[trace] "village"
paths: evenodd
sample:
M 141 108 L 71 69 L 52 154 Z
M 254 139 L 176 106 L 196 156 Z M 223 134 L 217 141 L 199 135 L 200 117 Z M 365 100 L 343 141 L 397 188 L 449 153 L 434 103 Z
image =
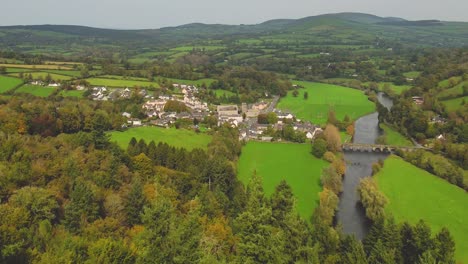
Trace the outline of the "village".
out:
M 174 83 L 172 88 L 176 89 L 178 93 L 155 95 L 145 89 L 116 88 L 98 87 L 87 88 L 81 85 L 77 85 L 72 88 L 81 91 L 88 90 L 90 99 L 97 101 L 113 101 L 121 99 L 129 99 L 135 92 L 145 100 L 141 109 L 147 118 L 138 118 L 127 112 L 123 112 L 122 116 L 126 118 L 126 123 L 121 126 L 124 128 L 146 126 L 156 126 L 164 128 L 177 127 L 179 123 L 190 124 L 191 128 L 198 129 L 201 122 L 210 120 L 210 126 L 221 126 L 227 123 L 232 127 L 239 128 L 239 140 L 253 140 L 270 141 L 274 139 L 273 132 L 281 131 L 287 126 L 291 126 L 295 133 L 301 133 L 304 139 L 310 140 L 323 131 L 320 126 L 298 119 L 292 113 L 274 108 L 279 100 L 278 96 L 251 104 L 243 103 L 239 105 L 210 105 L 197 97 L 199 90 L 195 85 L 180 84 Z M 167 105 L 177 103 L 185 111 L 176 111 Z M 55 87 L 60 87 L 60 83 L 51 83 L 46 86 Z M 46 85 L 41 81 L 33 81 L 33 85 Z M 274 116 L 273 120 L 266 120 L 267 115 Z

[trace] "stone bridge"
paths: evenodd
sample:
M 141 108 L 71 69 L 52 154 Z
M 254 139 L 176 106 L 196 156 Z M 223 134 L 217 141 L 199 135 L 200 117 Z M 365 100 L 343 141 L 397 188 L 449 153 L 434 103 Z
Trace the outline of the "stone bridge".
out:
M 413 151 L 418 149 L 422 149 L 422 147 L 411 147 L 395 146 L 389 145 L 369 144 L 347 143 L 346 143 L 342 145 L 343 152 L 344 151 L 365 152 L 373 152 L 388 153 L 392 153 L 396 150 L 399 149 L 403 151 Z

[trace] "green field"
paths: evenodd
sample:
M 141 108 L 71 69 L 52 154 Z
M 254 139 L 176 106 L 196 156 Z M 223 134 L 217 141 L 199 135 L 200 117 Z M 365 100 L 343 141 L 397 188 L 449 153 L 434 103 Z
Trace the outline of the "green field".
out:
M 404 136 L 402 135 L 398 132 L 393 129 L 389 126 L 385 124 L 381 123 L 380 128 L 384 130 L 384 133 L 386 137 L 388 146 L 389 145 L 396 146 L 413 146 L 412 142 Z
M 35 96 L 42 97 L 46 97 L 52 94 L 56 88 L 52 87 L 48 87 L 32 85 L 27 84 L 22 86 L 15 91 L 15 93 L 24 93 L 31 94 Z
M 342 120 L 346 114 L 352 119 L 356 119 L 362 116 L 375 111 L 375 106 L 362 91 L 341 86 L 320 83 L 293 81 L 293 83 L 306 87 L 303 89 L 299 89 L 299 93 L 298 97 L 293 97 L 291 90 L 286 97 L 281 99 L 278 105 L 278 108 L 291 111 L 301 119 L 305 119 L 317 124 L 326 124 L 329 110 L 333 109 L 338 119 Z M 303 95 L 307 90 L 309 99 L 303 100 Z
M 456 111 L 457 110 L 462 107 L 462 103 L 463 101 L 467 103 L 468 103 L 468 96 L 463 96 L 465 97 L 461 97 L 444 101 L 441 101 L 441 103 L 445 105 L 447 110 L 450 112 Z
M 157 80 L 165 79 L 173 83 L 189 85 L 194 85 L 198 87 L 200 87 L 203 83 L 207 86 L 209 86 L 215 81 L 216 81 L 215 79 L 203 78 L 205 79 L 191 80 L 179 79 L 171 78 L 157 77 Z
M 437 94 L 437 97 L 440 98 L 448 98 L 452 97 L 452 98 L 460 96 L 464 95 L 463 94 L 463 87 L 464 85 L 468 85 L 468 81 L 465 81 L 458 84 L 451 88 L 447 89 L 444 90 Z
M 409 72 L 403 73 L 404 76 L 408 78 L 416 78 L 420 76 L 421 72 L 417 71 L 413 71 Z
M 63 90 L 60 92 L 60 96 L 61 95 L 65 97 L 79 97 L 77 98 L 83 97 L 84 91 L 74 90 Z
M 3 93 L 12 89 L 22 84 L 23 82 L 22 80 L 17 78 L 4 76 L 0 76 L 0 93 Z
M 143 87 L 153 87 L 158 88 L 160 87 L 158 83 L 156 82 L 143 81 L 131 80 L 114 79 L 100 78 L 89 78 L 85 80 L 87 81 L 93 86 L 100 86 L 117 87 L 121 88 L 138 86 Z
M 309 219 L 318 203 L 318 193 L 322 190 L 320 182 L 321 172 L 328 164 L 324 161 L 316 158 L 310 154 L 311 146 L 307 144 L 266 143 L 266 142 L 249 142 L 242 150 L 238 166 L 238 177 L 244 184 L 248 184 L 249 180 L 255 171 L 263 180 L 265 195 L 270 196 L 276 187 L 284 178 L 291 187 L 297 200 L 296 208 L 300 215 L 305 219 Z
M 156 127 L 139 127 L 135 128 L 131 128 L 123 132 L 115 131 L 110 133 L 111 141 L 115 141 L 120 146 L 125 149 L 133 136 L 138 140 L 143 138 L 148 144 L 153 140 L 157 143 L 164 142 L 172 146 L 179 147 L 183 147 L 190 150 L 197 148 L 207 149 L 207 145 L 211 142 L 211 136 L 201 133 L 198 134 L 191 130 L 179 129 L 168 129 Z
M 38 80 L 36 79 L 40 79 L 44 80 L 49 73 L 52 79 L 52 80 L 56 81 L 69 80 L 73 78 L 70 76 L 62 75 L 53 73 L 43 72 L 31 72 L 26 74 L 31 74 L 33 79 Z M 16 77 L 19 77 L 20 73 L 14 73 L 12 74 L 9 75 Z
M 432 227 L 433 232 L 437 232 L 444 226 L 449 229 L 456 242 L 456 258 L 468 264 L 468 195 L 464 190 L 441 179 L 404 161 L 400 158 L 395 156 L 390 156 L 385 162 L 383 169 L 375 176 L 378 184 L 381 189 L 389 199 L 386 211 L 394 216 L 397 221 L 408 221 L 414 224 L 422 218 Z
M 236 94 L 232 92 L 227 90 L 217 89 L 218 90 L 214 90 L 214 91 L 216 95 L 216 97 L 221 97 L 225 95 L 227 97 L 231 96 L 236 95 Z

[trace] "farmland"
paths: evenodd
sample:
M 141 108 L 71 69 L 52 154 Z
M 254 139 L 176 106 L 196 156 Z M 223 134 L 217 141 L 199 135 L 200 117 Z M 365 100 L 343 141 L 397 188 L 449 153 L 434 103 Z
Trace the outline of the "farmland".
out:
M 414 223 L 423 218 L 432 228 L 433 232 L 437 232 L 444 226 L 448 228 L 456 243 L 456 258 L 464 262 L 468 262 L 468 226 L 466 221 L 468 218 L 468 212 L 465 207 L 468 203 L 468 197 L 465 191 L 433 175 L 410 164 L 395 156 L 390 156 L 385 162 L 383 169 L 376 175 L 376 179 L 380 188 L 389 199 L 386 211 L 394 216 L 397 221 L 407 221 Z
M 455 111 L 462 107 L 463 106 L 463 102 L 468 102 L 468 96 L 463 96 L 465 97 L 461 97 L 444 101 L 441 101 L 446 107 L 449 112 Z
M 54 92 L 55 88 L 51 87 L 38 86 L 34 85 L 23 85 L 14 92 L 17 93 L 24 93 L 31 94 L 35 96 L 44 97 L 46 97 L 50 95 Z
M 239 160 L 238 171 L 238 177 L 244 184 L 248 184 L 251 176 L 255 172 L 262 177 L 265 194 L 269 197 L 274 191 L 276 187 L 284 178 L 291 187 L 297 200 L 296 208 L 300 215 L 305 219 L 309 219 L 318 203 L 318 194 L 321 190 L 320 179 L 322 169 L 327 166 L 326 162 L 316 158 L 310 154 L 310 145 L 306 144 L 291 144 L 275 143 L 249 142 L 243 149 Z
M 208 144 L 211 142 L 211 136 L 201 133 L 195 133 L 194 131 L 182 129 L 168 129 L 156 127 L 139 127 L 135 128 L 131 128 L 123 132 L 115 131 L 110 133 L 111 141 L 115 141 L 120 146 L 125 149 L 133 136 L 138 140 L 143 139 L 148 143 L 154 140 L 155 143 L 164 142 L 172 146 L 185 148 L 189 150 L 196 148 L 206 149 Z
M 305 89 L 299 89 L 299 93 L 298 97 L 293 97 L 291 90 L 286 97 L 281 99 L 278 105 L 278 108 L 291 111 L 299 118 L 308 120 L 318 124 L 325 124 L 327 121 L 327 117 L 329 110 L 334 110 L 338 119 L 342 120 L 347 114 L 351 119 L 356 119 L 361 116 L 365 115 L 374 111 L 375 107 L 373 103 L 367 98 L 362 91 L 357 90 L 341 86 L 319 83 L 294 81 L 293 83 L 303 86 Z M 303 97 L 304 92 L 308 92 L 308 98 L 306 101 Z
M 67 70 L 71 70 L 72 68 L 67 66 L 55 65 L 43 64 L 39 65 L 35 65 L 17 64 L 0 64 L 0 66 L 12 68 L 34 69 L 38 69 L 57 70 L 61 70 L 59 69 Z
M 139 87 L 151 87 L 158 88 L 160 87 L 158 83 L 156 82 L 141 81 L 135 80 L 112 79 L 103 78 L 89 78 L 85 80 L 91 84 L 89 85 L 98 86 L 118 87 L 122 88 L 127 87 L 141 86 Z
M 37 79 L 44 79 L 49 75 L 50 75 L 51 79 L 55 81 L 58 81 L 69 80 L 73 78 L 70 76 L 62 75 L 53 73 L 43 72 L 32 72 L 27 74 L 31 74 L 32 78 L 36 80 Z M 9 75 L 12 75 L 10 76 L 19 77 L 20 75 L 20 73 L 14 73 Z
M 393 129 L 389 126 L 385 124 L 381 123 L 380 127 L 384 132 L 386 139 L 388 145 L 397 146 L 411 146 L 413 145 L 411 141 Z
M 0 93 L 3 93 L 8 91 L 22 84 L 23 81 L 21 79 L 10 77 L 4 76 L 0 76 Z

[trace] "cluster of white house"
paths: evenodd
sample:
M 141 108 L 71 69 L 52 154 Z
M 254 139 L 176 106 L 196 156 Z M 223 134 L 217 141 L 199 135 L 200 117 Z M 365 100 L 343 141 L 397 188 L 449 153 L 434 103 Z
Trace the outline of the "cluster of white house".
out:
M 198 92 L 198 88 L 192 85 L 187 85 L 173 84 L 175 88 L 180 88 L 183 95 L 183 97 L 168 95 L 162 95 L 157 99 L 148 100 L 142 107 L 148 117 L 155 117 L 157 116 L 161 118 L 164 112 L 164 108 L 167 102 L 171 100 L 174 101 L 178 101 L 183 103 L 194 112 L 200 112 L 209 111 L 207 102 L 203 102 L 195 96 Z

